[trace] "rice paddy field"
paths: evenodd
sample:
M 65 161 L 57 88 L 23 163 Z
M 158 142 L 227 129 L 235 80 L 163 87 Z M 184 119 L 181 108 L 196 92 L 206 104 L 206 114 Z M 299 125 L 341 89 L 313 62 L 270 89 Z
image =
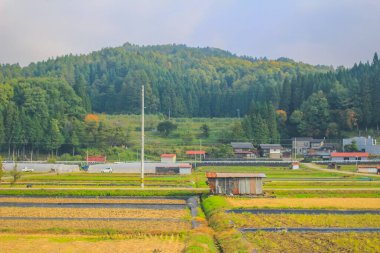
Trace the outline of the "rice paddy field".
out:
M 0 197 L 0 252 L 183 252 L 186 247 L 186 241 L 192 228 L 190 213 L 186 206 L 186 199 L 158 198 L 80 198 L 14 197 Z M 40 205 L 50 205 L 47 207 L 40 207 Z
M 236 208 L 292 208 L 297 209 L 301 208 L 316 209 L 380 209 L 380 198 L 301 198 L 303 199 L 295 198 L 225 198 L 231 207 Z
M 0 189 L 0 252 L 90 252 L 133 252 L 254 252 L 336 252 L 379 252 L 380 228 L 380 199 L 380 177 L 367 177 L 318 170 L 301 166 L 300 170 L 290 170 L 285 167 L 239 166 L 220 167 L 208 166 L 198 168 L 189 176 L 171 175 L 164 176 L 146 175 L 146 188 L 139 189 L 140 180 L 138 175 L 124 174 L 98 174 L 94 173 L 42 174 L 36 173 L 24 174 L 16 184 L 11 185 L 9 178 L 2 183 Z M 265 173 L 267 177 L 264 182 L 264 196 L 209 196 L 205 176 L 206 171 L 225 172 L 256 172 Z M 194 218 L 187 206 L 187 199 L 191 196 L 199 196 L 202 209 L 198 208 L 199 214 Z M 323 232 L 290 230 L 303 228 L 328 230 Z M 375 228 L 372 232 L 359 232 L 354 229 Z M 195 219 L 202 227 L 194 228 L 193 223 Z M 305 210 L 305 213 L 292 213 L 292 210 Z M 277 210 L 278 213 L 265 213 L 265 210 Z M 306 213 L 311 210 L 322 211 L 321 213 Z M 338 213 L 341 211 L 356 211 L 353 213 Z M 334 229 L 349 229 L 346 231 L 334 231 Z M 26 188 L 27 184 L 32 184 L 32 188 Z M 239 213 L 230 212 L 239 209 Z M 264 210 L 258 213 L 250 211 Z M 265 229 L 277 229 L 273 231 Z
M 258 232 L 256 233 L 246 233 L 245 238 L 257 252 L 267 252 L 271 253 L 284 252 L 334 252 L 338 253 L 345 252 L 360 252 L 373 253 L 380 252 L 380 233 L 304 233 L 306 234 L 283 232 Z
M 114 236 L 104 237 L 85 235 L 72 235 L 68 234 L 64 235 L 48 234 L 25 234 L 3 233 L 0 238 L 1 252 L 18 252 L 41 253 L 55 252 L 66 253 L 76 252 L 77 253 L 85 253 L 92 252 L 96 253 L 111 252 L 115 253 L 136 252 L 148 253 L 157 252 L 181 252 L 185 247 L 185 242 L 182 236 L 178 235 L 157 235 L 123 236 Z
M 235 167 L 226 168 L 220 167 L 211 168 L 203 167 L 203 171 L 230 172 L 264 172 L 267 177 L 264 182 L 264 196 L 210 196 L 204 199 L 202 203 L 211 226 L 217 231 L 215 237 L 224 252 L 380 252 L 379 244 L 380 240 L 380 197 L 379 178 L 322 171 L 304 167 L 299 170 L 295 171 L 279 167 L 253 168 L 247 167 L 243 168 Z

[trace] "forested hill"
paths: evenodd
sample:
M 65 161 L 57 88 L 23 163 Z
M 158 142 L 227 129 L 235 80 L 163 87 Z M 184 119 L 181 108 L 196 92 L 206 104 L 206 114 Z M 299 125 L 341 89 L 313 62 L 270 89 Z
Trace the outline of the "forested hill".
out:
M 78 96 L 82 99 L 81 105 L 87 112 L 124 113 L 139 113 L 141 84 L 145 84 L 146 96 L 146 113 L 161 113 L 176 116 L 218 117 L 237 116 L 237 109 L 242 116 L 247 113 L 252 102 L 270 102 L 277 108 L 281 102 L 282 84 L 286 78 L 291 79 L 299 74 L 322 73 L 332 70 L 328 67 L 310 65 L 296 62 L 284 58 L 276 60 L 259 59 L 246 57 L 239 57 L 223 50 L 212 48 L 192 48 L 180 45 L 147 46 L 141 47 L 125 43 L 122 47 L 114 48 L 108 48 L 86 55 L 75 56 L 70 55 L 37 63 L 33 63 L 21 69 L 18 65 L 3 65 L 0 70 L 0 83 L 10 83 L 14 85 L 19 82 L 30 83 L 28 78 L 37 77 L 52 77 L 70 85 Z M 17 105 L 21 106 L 24 102 L 19 99 Z M 40 79 L 29 79 L 36 83 Z M 46 78 L 40 81 L 45 82 Z

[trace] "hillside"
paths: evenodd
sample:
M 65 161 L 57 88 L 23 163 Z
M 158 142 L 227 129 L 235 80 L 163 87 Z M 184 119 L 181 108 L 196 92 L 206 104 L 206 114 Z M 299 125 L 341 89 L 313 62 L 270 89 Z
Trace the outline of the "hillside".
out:
M 142 47 L 126 44 L 121 47 L 115 48 L 108 48 L 86 55 L 74 56 L 70 55 L 32 64 L 24 68 L 16 66 L 2 66 L 0 73 L 0 82 L 4 82 L 14 78 L 27 77 L 56 77 L 65 79 L 82 99 L 83 106 L 89 111 L 111 113 L 139 113 L 140 96 L 141 84 L 146 86 L 146 106 L 147 113 L 169 113 L 173 116 L 216 117 L 236 116 L 239 108 L 241 115 L 246 114 L 252 101 L 270 101 L 277 105 L 280 99 L 281 85 L 285 78 L 294 76 L 301 73 L 327 72 L 330 68 L 299 63 L 284 58 L 277 60 L 258 59 L 246 57 L 239 57 L 223 50 L 211 48 L 191 48 L 181 45 L 148 46 Z
M 0 65 L 0 152 L 26 159 L 26 153 L 38 152 L 56 154 L 64 152 L 75 154 L 76 150 L 91 148 L 98 149 L 137 144 L 129 126 L 121 126 L 101 115 L 91 115 L 91 113 L 122 114 L 140 114 L 141 84 L 145 85 L 146 114 L 157 115 L 161 121 L 167 116 L 176 117 L 242 117 L 235 124 L 223 123 L 223 138 L 211 135 L 209 142 L 227 142 L 233 140 L 249 139 L 256 143 L 273 143 L 296 136 L 328 137 L 338 139 L 354 131 L 378 129 L 380 121 L 380 62 L 376 53 L 371 63 L 359 63 L 350 69 L 308 65 L 283 58 L 272 60 L 237 56 L 229 52 L 213 48 L 191 48 L 183 45 L 139 46 L 127 44 L 117 48 L 108 48 L 86 55 L 69 55 L 32 64 L 23 68 L 17 65 Z M 197 134 L 193 133 L 190 140 L 180 128 L 176 135 L 170 136 L 177 145 L 186 141 L 193 146 Z M 159 141 L 163 138 L 155 134 Z

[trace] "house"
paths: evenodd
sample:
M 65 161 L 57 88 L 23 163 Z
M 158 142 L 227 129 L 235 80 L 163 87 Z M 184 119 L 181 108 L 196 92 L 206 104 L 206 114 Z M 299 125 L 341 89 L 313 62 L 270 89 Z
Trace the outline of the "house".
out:
M 336 161 L 334 162 L 343 161 L 353 161 L 368 160 L 368 158 L 369 154 L 366 152 L 334 152 L 332 153 L 331 154 L 331 161 Z
M 161 154 L 161 163 L 176 163 L 176 154 Z
M 306 155 L 308 151 L 310 148 L 310 142 L 314 139 L 310 137 L 295 137 L 293 138 L 292 139 L 292 145 L 293 149 L 296 154 L 301 154 Z
M 329 159 L 330 155 L 330 153 L 336 150 L 334 144 L 330 143 L 326 143 L 326 139 L 314 139 L 310 137 L 295 137 L 293 138 L 292 139 L 292 144 L 293 152 L 309 157 L 316 157 L 320 158 Z
M 208 172 L 206 175 L 208 184 L 210 188 L 211 193 L 215 194 L 230 195 L 258 195 L 263 194 L 263 180 L 266 176 L 262 173 L 223 173 Z
M 329 160 L 332 152 L 336 152 L 336 148 L 335 148 L 334 144 L 328 143 L 324 143 L 323 146 L 322 146 L 318 148 L 310 148 L 305 156 L 305 157 L 312 158 L 327 160 Z
M 279 144 L 260 144 L 260 152 L 262 157 L 265 157 L 278 159 L 282 158 L 282 151 L 283 147 Z
M 359 150 L 363 152 L 367 152 L 371 155 L 380 155 L 380 145 L 377 145 L 376 140 L 370 136 L 366 137 L 356 137 L 343 139 L 343 149 L 344 147 L 344 146 L 352 144 L 353 141 L 355 141 L 357 145 Z
M 252 143 L 246 142 L 231 142 L 231 146 L 232 146 L 235 157 L 240 158 L 255 158 L 256 156 L 255 152 L 253 150 L 254 148 Z
M 361 165 L 363 166 L 358 166 L 358 172 L 361 173 L 378 174 L 380 174 L 380 166 L 372 165 Z

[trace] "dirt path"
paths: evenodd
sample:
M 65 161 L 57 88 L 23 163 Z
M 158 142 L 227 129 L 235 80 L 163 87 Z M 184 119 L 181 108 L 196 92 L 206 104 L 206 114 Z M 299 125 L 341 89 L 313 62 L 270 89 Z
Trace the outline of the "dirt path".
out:
M 306 167 L 318 170 L 327 172 L 338 173 L 352 175 L 364 176 L 379 177 L 380 179 L 380 175 L 373 174 L 361 173 L 345 171 L 329 169 L 325 169 L 320 167 L 319 165 L 311 163 L 302 163 L 302 165 L 306 166 Z

